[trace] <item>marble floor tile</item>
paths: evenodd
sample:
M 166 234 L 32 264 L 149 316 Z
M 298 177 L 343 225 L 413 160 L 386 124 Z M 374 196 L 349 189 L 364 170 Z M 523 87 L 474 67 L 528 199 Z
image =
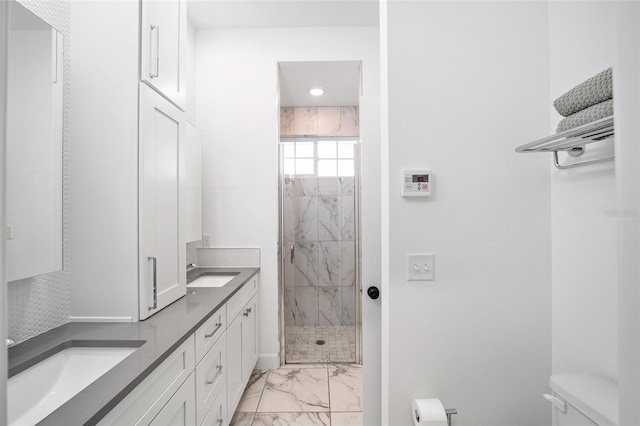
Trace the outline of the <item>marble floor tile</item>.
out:
M 331 412 L 331 426 L 363 426 L 363 412 Z
M 328 413 L 322 412 L 315 412 L 305 413 L 299 412 L 297 413 L 257 413 L 254 420 L 253 425 L 258 426 L 262 425 L 269 426 L 287 426 L 291 425 L 300 426 L 330 426 L 330 418 Z
M 232 426 L 251 426 L 254 419 L 255 413 L 251 412 L 236 412 L 231 421 L 229 425 Z
M 266 379 L 268 374 L 268 370 L 254 370 L 247 385 L 236 410 L 238 412 L 252 412 L 256 411 L 266 383 Z
M 268 375 L 266 384 L 257 411 L 274 413 L 291 412 L 322 412 L 329 411 L 329 402 L 327 369 L 323 368 L 317 369 L 293 369 L 271 370 Z
M 363 410 L 362 405 L 362 367 L 358 365 L 334 365 L 329 367 L 330 406 L 332 411 L 347 412 L 359 412 Z

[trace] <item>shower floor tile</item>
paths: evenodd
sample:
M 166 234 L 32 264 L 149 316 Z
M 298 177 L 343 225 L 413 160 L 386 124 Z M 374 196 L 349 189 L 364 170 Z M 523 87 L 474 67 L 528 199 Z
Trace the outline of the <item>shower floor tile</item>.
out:
M 286 326 L 285 331 L 285 355 L 286 363 L 309 363 L 340 362 L 351 363 L 356 362 L 356 331 L 355 326 Z M 321 345 L 316 343 L 321 340 L 325 342 Z

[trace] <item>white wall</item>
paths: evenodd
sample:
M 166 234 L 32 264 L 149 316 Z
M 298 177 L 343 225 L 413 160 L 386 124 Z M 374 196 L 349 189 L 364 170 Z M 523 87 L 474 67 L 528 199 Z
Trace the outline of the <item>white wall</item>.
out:
M 73 268 L 72 273 L 72 316 L 76 319 L 100 318 L 113 320 L 134 321 L 138 318 L 138 81 L 138 59 L 139 3 L 134 1 L 73 1 L 71 7 L 73 56 L 72 61 L 72 78 L 74 89 L 72 93 L 73 139 L 71 184 L 73 196 L 71 226 Z M 96 36 L 107 33 L 108 37 Z
M 637 143 L 640 138 L 640 45 L 640 4 L 636 2 L 617 2 L 616 7 L 616 43 L 614 64 L 615 76 L 614 98 L 615 108 L 616 193 L 617 201 L 616 207 L 621 212 L 629 212 L 629 215 L 621 215 L 618 219 L 618 243 L 619 315 L 619 378 L 620 412 L 619 425 L 635 425 L 640 424 L 640 343 L 640 261 L 638 257 L 640 245 L 640 148 Z
M 304 29 L 239 29 L 198 31 L 196 44 L 197 126 L 203 130 L 203 232 L 211 235 L 212 247 L 259 247 L 261 252 L 260 329 L 261 362 L 275 359 L 279 351 L 278 336 L 278 292 L 277 269 L 278 214 L 278 141 L 279 119 L 277 84 L 279 61 L 363 60 L 364 92 L 361 121 L 368 128 L 362 130 L 362 162 L 368 173 L 376 174 L 379 148 L 376 125 L 378 98 L 378 28 L 308 28 Z M 377 192 L 363 190 L 363 205 L 376 205 L 371 199 Z M 376 210 L 368 223 L 375 222 Z
M 389 278 L 383 284 L 388 300 L 388 342 L 389 388 L 389 425 L 411 425 L 410 403 L 413 398 L 440 397 L 445 406 L 459 409 L 453 424 L 492 425 L 531 425 L 550 424 L 550 409 L 542 398 L 550 375 L 551 308 L 549 155 L 516 155 L 514 147 L 549 134 L 549 96 L 546 4 L 542 2 L 391 2 L 387 6 L 388 54 L 389 138 Z M 430 199 L 405 199 L 400 197 L 400 173 L 402 168 L 431 167 L 434 187 Z M 407 253 L 435 252 L 435 282 L 406 282 Z
M 618 376 L 618 355 L 617 228 L 615 192 L 615 168 L 612 162 L 562 171 L 551 166 L 552 269 L 552 326 L 553 330 L 552 349 L 552 369 L 554 373 L 585 372 L 600 374 L 615 380 Z M 549 21 L 549 68 L 551 101 L 584 80 L 613 65 L 614 55 L 614 3 L 605 1 L 588 2 L 550 2 L 548 11 Z M 589 145 L 586 152 L 578 161 L 612 155 L 614 142 L 610 141 Z M 551 118 L 549 132 L 553 132 L 562 117 L 549 105 Z M 562 162 L 570 161 L 563 157 Z
M 7 72 L 8 66 L 7 62 L 8 50 L 8 2 L 0 2 L 0 162 L 4 163 L 6 160 L 5 154 L 6 148 L 6 124 Z M 4 350 L 0 352 L 0 424 L 6 424 L 7 420 L 7 365 L 8 351 Z M 0 174 L 0 229 L 4 229 L 6 225 L 5 218 L 5 178 L 4 174 Z M 2 279 L 2 289 L 0 289 L 0 323 L 7 324 L 7 290 Z M 5 276 L 5 240 L 0 238 L 0 276 Z M 4 340 L 6 336 L 7 327 L 3 325 L 0 329 L 0 341 Z

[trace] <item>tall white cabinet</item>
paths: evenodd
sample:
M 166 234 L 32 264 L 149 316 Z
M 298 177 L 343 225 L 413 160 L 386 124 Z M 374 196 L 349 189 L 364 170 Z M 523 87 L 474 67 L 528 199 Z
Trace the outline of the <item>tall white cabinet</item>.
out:
M 72 321 L 136 321 L 146 318 L 186 294 L 186 255 L 184 245 L 180 243 L 185 232 L 184 215 L 181 207 L 180 150 L 185 140 L 184 96 L 186 11 L 185 0 L 143 0 L 139 2 L 70 2 L 73 36 L 72 72 L 73 138 L 76 144 L 71 164 L 73 193 L 71 230 L 74 265 L 72 269 Z
M 140 84 L 139 147 L 140 171 L 140 190 L 139 194 L 140 210 L 140 278 L 140 319 L 144 319 L 186 294 L 186 256 L 184 244 L 180 244 L 180 225 L 182 218 L 179 213 L 179 154 L 185 139 L 185 114 L 148 86 Z

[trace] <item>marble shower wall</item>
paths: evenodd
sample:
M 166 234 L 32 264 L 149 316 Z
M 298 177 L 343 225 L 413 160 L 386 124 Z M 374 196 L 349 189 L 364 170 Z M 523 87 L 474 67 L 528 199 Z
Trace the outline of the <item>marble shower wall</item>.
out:
M 286 259 L 285 266 L 285 324 L 307 326 L 338 326 L 355 325 L 356 286 L 355 279 L 356 258 L 355 253 L 355 212 L 354 177 L 306 177 L 302 178 L 285 178 L 284 205 L 284 234 Z M 291 253 L 294 249 L 294 260 L 291 264 Z
M 347 107 L 283 107 L 280 111 L 280 136 L 299 136 L 303 135 L 310 136 L 359 136 L 359 111 L 358 106 L 349 106 Z

